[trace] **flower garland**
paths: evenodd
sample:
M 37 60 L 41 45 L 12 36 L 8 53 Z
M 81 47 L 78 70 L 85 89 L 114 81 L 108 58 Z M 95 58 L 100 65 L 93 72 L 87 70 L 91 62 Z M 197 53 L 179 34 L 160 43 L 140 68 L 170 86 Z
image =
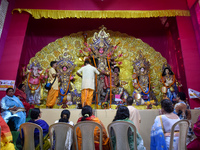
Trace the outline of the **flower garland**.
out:
M 71 76 L 71 73 L 69 79 L 69 80 L 66 92 L 63 94 L 61 94 L 60 89 L 59 87 L 59 93 L 61 96 L 65 96 L 67 93 L 69 88 Z
M 40 78 L 39 81 L 38 85 L 34 90 L 29 83 L 30 79 L 31 72 L 30 71 L 28 78 L 28 85 L 31 90 L 34 91 L 38 89 L 40 85 Z M 40 76 L 41 78 L 41 75 Z
M 162 75 L 162 78 L 161 76 L 162 82 L 166 88 L 170 88 L 175 82 L 175 75 L 173 75 L 173 82 L 168 86 L 166 86 Z
M 140 84 L 138 79 L 137 77 L 137 82 L 140 88 L 144 94 L 148 94 L 150 91 L 150 74 L 148 74 L 149 80 L 149 89 L 147 93 L 144 92 L 143 89 Z
M 98 110 L 97 100 L 98 96 L 97 87 L 97 74 L 95 74 L 95 79 L 96 89 L 95 87 L 96 93 L 96 107 Z M 94 56 L 93 54 L 93 60 L 95 67 L 96 68 L 97 68 Z
M 108 65 L 110 72 L 110 107 L 111 109 L 112 97 L 112 76 L 110 64 L 109 59 L 107 56 Z

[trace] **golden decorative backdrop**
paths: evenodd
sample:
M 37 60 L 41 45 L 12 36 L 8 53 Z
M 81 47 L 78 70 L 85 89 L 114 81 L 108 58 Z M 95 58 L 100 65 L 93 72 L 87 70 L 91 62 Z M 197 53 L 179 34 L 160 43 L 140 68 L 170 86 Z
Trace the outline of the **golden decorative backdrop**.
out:
M 162 84 L 160 80 L 162 72 L 162 67 L 166 60 L 160 53 L 156 51 L 146 43 L 141 40 L 129 35 L 118 32 L 114 32 L 110 30 L 105 31 L 110 34 L 110 38 L 112 39 L 112 45 L 117 45 L 120 41 L 120 43 L 115 51 L 114 56 L 116 56 L 122 53 L 124 55 L 116 60 L 122 62 L 122 64 L 118 66 L 120 67 L 120 80 L 129 82 L 125 86 L 124 84 L 124 88 L 128 91 L 131 96 L 133 91 L 132 80 L 133 68 L 132 63 L 133 65 L 133 60 L 139 56 L 139 51 L 141 50 L 144 56 L 150 63 L 150 68 L 151 86 L 159 102 L 163 94 L 160 91 Z M 74 61 L 77 66 L 72 73 L 75 75 L 75 81 L 74 83 L 76 88 L 80 93 L 81 85 L 81 78 L 76 75 L 76 71 L 83 65 L 83 54 L 78 51 L 84 48 L 84 41 L 83 32 L 77 32 L 79 33 L 74 33 L 68 36 L 58 39 L 54 42 L 50 43 L 46 46 L 40 51 L 36 53 L 35 57 L 31 57 L 29 64 L 33 62 L 34 60 L 38 60 L 43 68 L 43 72 L 50 67 L 50 62 L 54 60 L 58 60 L 58 57 L 66 52 L 72 57 Z M 97 32 L 97 29 L 92 31 L 87 31 L 88 37 L 88 43 L 91 43 L 94 32 Z

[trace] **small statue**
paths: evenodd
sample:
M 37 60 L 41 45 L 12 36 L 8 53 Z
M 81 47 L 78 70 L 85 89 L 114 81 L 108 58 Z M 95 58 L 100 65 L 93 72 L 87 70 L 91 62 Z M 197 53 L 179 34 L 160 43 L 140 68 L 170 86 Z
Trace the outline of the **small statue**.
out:
M 36 61 L 32 62 L 30 65 L 29 64 L 27 69 L 28 71 L 28 77 L 26 89 L 27 99 L 28 102 L 32 104 L 36 104 L 39 105 L 40 103 L 41 96 L 40 94 L 41 86 L 41 82 L 43 79 L 42 72 L 42 68 L 39 63 L 38 61 Z
M 132 81 L 134 89 L 135 87 L 133 94 L 133 98 L 134 96 L 139 94 L 141 95 L 141 99 L 134 98 L 137 100 L 138 104 L 144 104 L 144 101 L 149 101 L 150 99 L 150 76 L 149 71 L 150 65 L 149 61 L 146 60 L 143 56 L 141 50 L 140 53 L 139 58 L 137 58 L 134 62 L 133 60 L 133 65 L 134 71 L 132 72 L 134 72 L 132 76 L 133 80 Z
M 63 99 L 65 96 L 68 97 L 68 101 L 69 101 L 69 97 L 71 97 L 71 92 L 69 92 L 73 90 L 71 81 L 74 79 L 74 75 L 73 77 L 72 73 L 75 67 L 76 66 L 72 60 L 72 58 L 68 55 L 66 54 L 68 53 L 64 53 L 64 55 L 59 57 L 60 61 L 57 62 L 57 70 L 59 74 L 59 79 L 60 83 L 59 87 L 60 101 L 58 104 L 62 104 L 62 103 L 65 104 L 65 102 L 63 103 Z
M 171 68 L 166 62 L 163 66 L 163 70 L 161 78 L 161 82 L 163 83 L 163 88 L 162 86 L 161 92 L 164 94 L 163 97 L 166 98 L 170 99 L 172 102 L 176 99 L 176 97 L 178 90 L 176 85 L 176 81 L 174 73 L 171 70 Z

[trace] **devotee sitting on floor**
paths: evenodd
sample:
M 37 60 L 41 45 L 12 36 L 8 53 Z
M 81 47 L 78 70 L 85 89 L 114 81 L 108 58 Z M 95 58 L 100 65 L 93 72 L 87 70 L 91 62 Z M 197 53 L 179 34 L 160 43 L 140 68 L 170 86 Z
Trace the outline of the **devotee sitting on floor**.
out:
M 14 95 L 20 99 L 20 100 L 23 104 L 26 110 L 26 116 L 27 116 L 30 109 L 34 108 L 34 105 L 29 104 L 26 100 L 26 96 L 27 98 L 25 91 L 25 85 L 24 84 L 20 84 L 18 87 L 18 89 L 17 87 Z
M 26 122 L 25 121 L 26 117 L 24 105 L 22 103 L 19 99 L 18 97 L 14 96 L 14 89 L 12 88 L 8 88 L 6 91 L 6 96 L 2 98 L 1 103 L 1 109 L 2 113 L 1 114 L 2 118 L 6 121 L 4 122 L 8 123 L 10 119 L 11 120 L 14 122 L 14 126 L 16 130 L 18 130 L 21 124 Z
M 116 121 L 126 121 L 131 123 L 134 124 L 130 119 L 129 121 L 129 109 L 127 107 L 123 106 L 119 106 L 119 108 L 118 108 L 114 119 L 113 122 Z M 142 138 L 138 131 L 137 132 L 137 138 L 136 136 L 137 144 L 137 149 L 140 150 L 146 150 L 145 146 L 144 148 L 144 143 Z M 128 140 L 130 147 L 131 150 L 134 150 L 134 141 L 132 133 L 131 136 L 130 134 Z M 115 150 L 116 148 L 116 143 L 115 145 L 116 141 L 115 136 L 116 135 L 111 136 L 112 143 L 114 143 L 113 145 L 113 149 Z
M 165 99 L 161 101 L 161 111 L 163 115 L 161 115 L 157 116 L 152 127 L 151 132 L 151 142 L 150 146 L 151 150 L 165 149 L 169 149 L 170 143 L 170 134 L 172 126 L 178 121 L 181 119 L 177 116 L 177 115 L 173 113 L 174 107 L 173 109 L 173 105 L 171 101 L 167 99 Z M 180 133 L 175 133 L 174 135 L 173 150 L 178 150 L 179 134 Z M 179 131 L 179 126 L 175 126 L 175 131 Z
M 133 97 L 129 96 L 128 97 L 126 101 L 127 101 L 127 106 L 128 104 L 127 108 L 129 109 L 129 115 L 130 113 L 129 120 L 131 120 L 133 122 L 136 127 L 138 131 L 139 132 L 140 132 L 140 128 L 141 118 L 138 110 L 133 106 L 132 107 L 133 101 Z
M 196 123 L 195 123 L 193 128 L 194 134 L 195 134 L 197 138 L 195 139 L 187 145 L 187 149 L 190 150 L 196 150 L 200 148 L 200 114 Z
M 49 126 L 44 120 L 40 119 L 41 117 L 41 112 L 39 108 L 35 108 L 31 110 L 31 118 L 28 122 L 37 124 L 37 125 L 41 126 L 41 127 L 43 130 L 43 149 L 46 150 L 50 148 L 50 142 L 48 141 L 49 135 L 48 137 Z M 39 130 L 37 129 L 35 129 L 34 134 L 34 138 L 35 146 L 36 150 L 39 150 L 40 149 L 39 142 Z M 23 132 L 23 128 L 22 130 L 22 138 L 21 140 L 19 135 L 17 142 L 17 148 L 20 150 L 23 144 L 24 139 Z M 20 144 L 22 143 L 22 145 Z
M 69 121 L 70 115 L 70 111 L 68 110 L 63 110 L 61 113 L 61 117 L 60 115 L 61 118 L 59 120 L 55 121 L 55 123 L 62 122 L 68 123 L 69 124 L 73 126 L 74 126 L 74 123 L 71 121 Z
M 1 150 L 15 150 L 14 144 L 10 142 L 12 142 L 13 141 L 12 134 L 11 134 L 9 126 L 7 124 L 1 116 L 0 115 L 0 119 L 1 133 L 1 141 L 0 145 L 1 144 L 0 146 Z
M 103 124 L 99 119 L 100 118 L 95 117 L 92 112 L 92 108 L 89 106 L 87 105 L 82 108 L 82 116 L 84 117 L 80 117 L 77 122 L 78 123 L 82 121 L 92 121 L 98 123 L 102 126 L 103 130 L 103 141 L 102 139 L 103 144 L 102 147 L 103 145 L 103 150 L 108 150 L 110 149 L 109 144 L 109 138 L 108 138 L 106 130 Z M 99 127 L 96 127 L 94 133 L 95 149 L 95 150 L 99 150 L 99 138 L 100 134 L 98 128 Z M 82 141 L 81 132 L 79 128 L 77 129 L 78 145 L 79 150 L 81 150 L 81 143 Z

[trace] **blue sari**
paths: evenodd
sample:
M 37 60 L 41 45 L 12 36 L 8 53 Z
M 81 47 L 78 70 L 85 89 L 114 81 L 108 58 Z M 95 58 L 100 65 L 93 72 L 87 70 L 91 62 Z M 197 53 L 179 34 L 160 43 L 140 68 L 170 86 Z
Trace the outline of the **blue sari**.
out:
M 150 150 L 168 150 L 167 147 L 165 140 L 165 138 L 161 123 L 160 116 L 157 116 L 152 127 L 151 132 L 151 139 L 150 146 Z
M 7 124 L 10 119 L 12 119 L 14 121 L 15 129 L 18 130 L 21 124 L 25 123 L 26 117 L 26 113 L 24 111 L 20 111 L 14 114 L 8 109 L 11 108 L 15 106 L 18 107 L 24 108 L 24 106 L 20 100 L 16 96 L 12 96 L 12 97 L 6 95 L 6 96 L 2 98 L 1 103 L 1 107 L 2 111 L 1 115 L 3 119 L 4 119 Z
M 151 132 L 151 138 L 150 149 L 153 150 L 168 150 L 170 145 L 170 136 L 166 136 L 166 138 L 164 135 L 163 126 L 161 122 L 162 118 L 162 115 L 158 116 L 157 116 L 152 127 Z M 179 137 L 174 137 L 173 145 L 173 149 L 175 150 L 179 148 L 178 147 Z
M 48 149 L 50 147 L 50 143 L 48 141 L 48 137 L 49 125 L 43 120 L 40 119 L 36 121 L 30 120 L 28 122 L 37 124 L 37 125 L 41 126 L 41 127 L 43 130 L 43 135 L 44 141 L 43 145 L 44 149 Z M 34 136 L 35 146 L 37 150 L 39 147 L 39 130 L 37 129 L 36 128 L 34 132 Z

